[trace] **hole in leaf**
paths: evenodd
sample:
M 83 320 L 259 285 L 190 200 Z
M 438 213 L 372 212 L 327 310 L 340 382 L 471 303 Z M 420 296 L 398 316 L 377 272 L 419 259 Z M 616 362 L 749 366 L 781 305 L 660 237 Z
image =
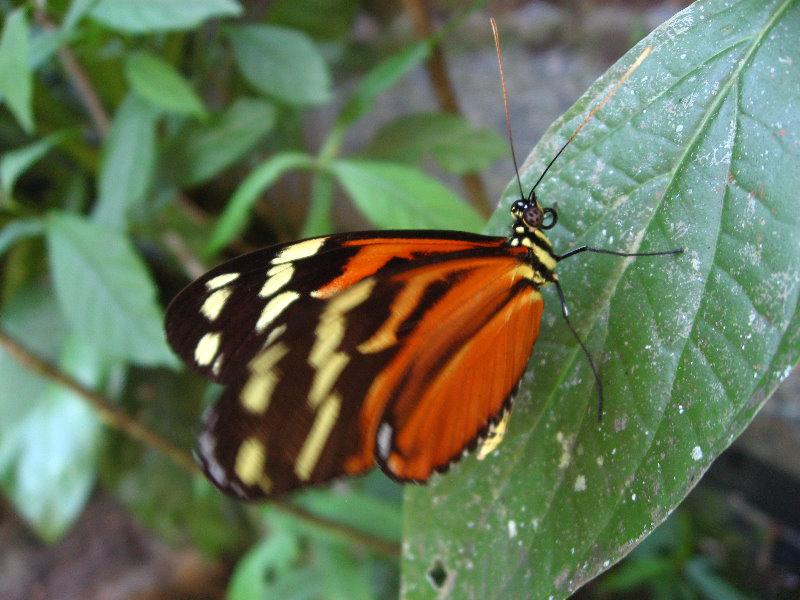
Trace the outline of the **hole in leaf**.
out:
M 447 580 L 448 574 L 446 569 L 442 562 L 438 559 L 436 559 L 431 566 L 427 573 L 427 578 L 433 587 L 438 590 L 441 589 Z

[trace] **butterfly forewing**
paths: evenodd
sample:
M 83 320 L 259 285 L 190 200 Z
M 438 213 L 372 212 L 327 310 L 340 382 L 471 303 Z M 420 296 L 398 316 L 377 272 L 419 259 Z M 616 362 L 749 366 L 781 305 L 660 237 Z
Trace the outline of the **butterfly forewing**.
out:
M 168 339 L 180 356 L 205 375 L 229 386 L 206 417 L 198 454 L 208 475 L 221 489 L 245 498 L 282 493 L 303 485 L 323 482 L 340 475 L 360 473 L 377 463 L 392 477 L 402 480 L 424 480 L 459 457 L 501 414 L 522 372 L 537 334 L 542 300 L 532 283 L 527 249 L 507 247 L 506 239 L 451 232 L 409 232 L 330 235 L 258 251 L 222 264 L 186 288 L 170 305 L 166 319 Z M 434 418 L 441 428 L 433 431 Z

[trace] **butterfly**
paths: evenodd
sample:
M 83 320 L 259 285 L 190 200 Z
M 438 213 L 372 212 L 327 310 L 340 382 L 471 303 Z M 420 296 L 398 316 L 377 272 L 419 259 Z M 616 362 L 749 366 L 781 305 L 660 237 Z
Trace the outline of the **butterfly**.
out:
M 564 316 L 588 358 L 601 393 L 600 381 L 589 353 L 571 326 L 556 271 L 557 262 L 586 250 L 629 257 L 628 253 L 583 247 L 558 255 L 545 233 L 557 223 L 557 211 L 542 206 L 533 190 L 525 196 L 520 185 L 520 197 L 511 205 L 512 225 L 508 236 L 498 237 L 453 231 L 398 231 L 341 233 L 277 245 L 246 254 L 217 266 L 182 290 L 168 306 L 165 321 L 167 340 L 178 355 L 197 372 L 227 387 L 205 418 L 198 440 L 198 458 L 207 476 L 219 489 L 243 499 L 277 495 L 344 476 L 360 474 L 376 465 L 393 480 L 423 482 L 489 438 L 478 457 L 483 458 L 502 438 L 513 397 L 537 339 L 543 308 L 542 287 L 556 285 Z

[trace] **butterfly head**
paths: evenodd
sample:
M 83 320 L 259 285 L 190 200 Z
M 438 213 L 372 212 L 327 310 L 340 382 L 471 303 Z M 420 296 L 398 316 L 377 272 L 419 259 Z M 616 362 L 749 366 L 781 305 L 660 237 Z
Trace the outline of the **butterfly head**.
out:
M 552 208 L 542 208 L 537 199 L 535 194 L 532 190 L 527 199 L 520 199 L 515 201 L 511 207 L 511 213 L 515 220 L 514 226 L 517 231 L 519 227 L 523 227 L 525 232 L 532 233 L 536 230 L 547 230 L 552 228 L 557 223 L 557 212 Z

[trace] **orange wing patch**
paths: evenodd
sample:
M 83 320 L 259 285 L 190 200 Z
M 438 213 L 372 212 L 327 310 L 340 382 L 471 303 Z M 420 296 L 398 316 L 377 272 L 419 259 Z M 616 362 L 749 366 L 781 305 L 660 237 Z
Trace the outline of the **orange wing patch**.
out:
M 478 259 L 453 260 L 401 275 L 409 305 L 392 307 L 392 314 L 403 314 L 417 309 L 419 287 L 437 281 L 450 281 L 447 293 L 425 311 L 411 332 L 404 336 L 402 346 L 395 357 L 378 375 L 369 390 L 362 407 L 360 422 L 362 439 L 376 441 L 362 446 L 360 455 L 350 459 L 346 466 L 348 471 L 361 470 L 375 459 L 389 475 L 401 480 L 427 480 L 433 471 L 444 469 L 500 415 L 523 372 L 538 334 L 543 303 L 541 296 L 531 283 L 532 269 L 510 256 Z

